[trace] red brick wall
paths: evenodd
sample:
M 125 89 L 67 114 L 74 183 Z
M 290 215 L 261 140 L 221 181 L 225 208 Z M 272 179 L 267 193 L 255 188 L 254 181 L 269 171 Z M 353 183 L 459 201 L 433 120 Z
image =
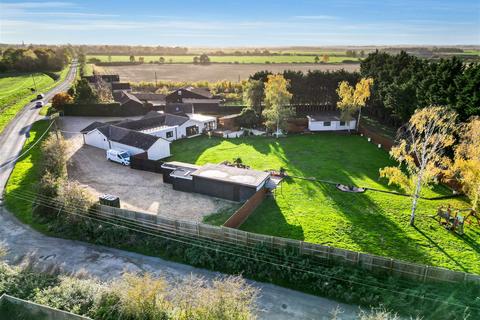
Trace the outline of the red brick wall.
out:
M 236 228 L 240 227 L 253 212 L 263 201 L 266 195 L 267 190 L 263 188 L 258 191 L 248 200 L 225 222 L 223 226 L 232 228 Z

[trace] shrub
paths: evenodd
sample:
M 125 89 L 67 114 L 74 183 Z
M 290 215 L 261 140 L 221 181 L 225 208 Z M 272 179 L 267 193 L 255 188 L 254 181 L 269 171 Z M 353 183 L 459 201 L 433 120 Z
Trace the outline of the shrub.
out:
M 63 92 L 56 94 L 52 99 L 52 107 L 56 109 L 60 106 L 65 104 L 69 104 L 73 102 L 73 98 L 69 93 L 65 92 Z
M 50 133 L 48 137 L 42 142 L 42 152 L 43 158 L 42 162 L 43 166 L 43 173 L 49 172 L 56 178 L 64 177 L 66 174 L 67 148 L 66 140 L 59 134 Z
M 98 305 L 102 294 L 106 291 L 106 287 L 98 282 L 93 280 L 72 278 L 73 277 L 61 277 L 60 282 L 55 286 L 48 287 L 37 291 L 33 300 L 37 303 L 59 309 L 83 315 L 93 316 L 95 307 Z
M 83 215 L 89 211 L 94 202 L 90 194 L 76 181 L 70 181 L 66 179 L 61 181 L 58 190 L 58 195 L 55 199 L 57 203 L 62 203 L 60 211 L 66 214 L 62 216 L 69 222 L 78 222 L 80 219 L 78 215 Z

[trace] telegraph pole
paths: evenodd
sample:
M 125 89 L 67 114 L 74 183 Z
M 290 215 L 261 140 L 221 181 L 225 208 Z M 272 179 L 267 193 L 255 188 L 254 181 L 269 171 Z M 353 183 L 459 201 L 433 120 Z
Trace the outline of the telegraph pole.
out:
M 155 70 L 155 87 L 157 87 L 157 74 Z
M 37 92 L 37 88 L 35 78 L 33 73 L 32 72 L 32 77 L 34 84 L 35 88 L 35 92 Z

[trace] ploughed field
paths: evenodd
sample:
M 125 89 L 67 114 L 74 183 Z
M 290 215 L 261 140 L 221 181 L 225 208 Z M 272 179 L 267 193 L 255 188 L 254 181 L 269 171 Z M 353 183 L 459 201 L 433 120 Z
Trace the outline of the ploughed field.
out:
M 466 272 L 480 273 L 480 227 L 475 223 L 465 225 L 465 235 L 459 236 L 448 231 L 432 218 L 439 206 L 451 204 L 455 208 L 469 208 L 468 202 L 463 198 L 436 200 L 420 200 L 415 228 L 408 226 L 411 198 L 368 190 L 364 193 L 347 193 L 337 190 L 334 185 L 288 177 L 275 192 L 275 197 L 267 198 L 240 228 L 252 232 L 307 241 L 419 263 L 443 267 Z M 215 163 L 240 157 L 244 164 L 260 170 L 286 168 L 288 174 L 301 177 L 311 177 L 349 185 L 374 188 L 381 190 L 402 191 L 387 185 L 386 181 L 379 179 L 378 171 L 382 167 L 395 164 L 386 152 L 369 143 L 364 137 L 332 134 L 298 135 L 277 139 L 259 137 L 228 139 L 201 137 L 172 142 L 172 160 L 201 164 Z M 448 195 L 452 192 L 441 185 L 424 192 L 425 197 Z
M 268 70 L 274 73 L 280 73 L 286 70 L 290 70 L 306 72 L 310 70 L 316 70 L 331 71 L 343 69 L 347 71 L 359 71 L 359 64 L 215 64 L 205 65 L 183 64 L 142 64 L 140 65 L 116 66 L 101 67 L 99 66 L 94 66 L 95 73 L 104 74 L 119 74 L 122 81 L 133 82 L 139 82 L 143 81 L 152 82 L 156 80 L 185 81 L 211 81 L 211 82 L 224 80 L 233 81 L 246 80 L 253 74 L 259 71 Z
M 293 53 L 289 55 L 258 55 L 240 56 L 232 55 L 214 56 L 210 55 L 209 58 L 212 63 L 237 63 L 241 64 L 246 63 L 262 64 L 271 63 L 315 63 L 316 54 L 309 53 L 308 55 L 304 54 L 297 54 Z M 160 57 L 163 57 L 165 63 L 193 63 L 194 57 L 198 57 L 200 55 L 190 55 L 168 55 L 162 56 L 158 55 L 148 56 L 135 55 L 135 61 L 139 61 L 139 57 L 143 57 L 145 63 L 154 62 L 159 62 Z M 344 52 L 326 52 L 317 54 L 321 61 L 323 54 L 329 55 L 327 63 L 340 63 L 345 60 L 354 61 L 359 61 L 359 57 L 347 57 Z M 130 55 L 88 55 L 86 60 L 93 58 L 98 59 L 103 62 L 126 62 L 130 61 Z

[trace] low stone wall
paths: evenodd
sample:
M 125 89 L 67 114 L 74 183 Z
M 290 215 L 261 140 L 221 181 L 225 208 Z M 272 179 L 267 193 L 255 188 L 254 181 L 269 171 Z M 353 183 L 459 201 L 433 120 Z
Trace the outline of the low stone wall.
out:
M 239 228 L 253 212 L 263 201 L 265 198 L 267 190 L 263 188 L 258 191 L 248 200 L 225 222 L 223 226 L 233 228 Z

